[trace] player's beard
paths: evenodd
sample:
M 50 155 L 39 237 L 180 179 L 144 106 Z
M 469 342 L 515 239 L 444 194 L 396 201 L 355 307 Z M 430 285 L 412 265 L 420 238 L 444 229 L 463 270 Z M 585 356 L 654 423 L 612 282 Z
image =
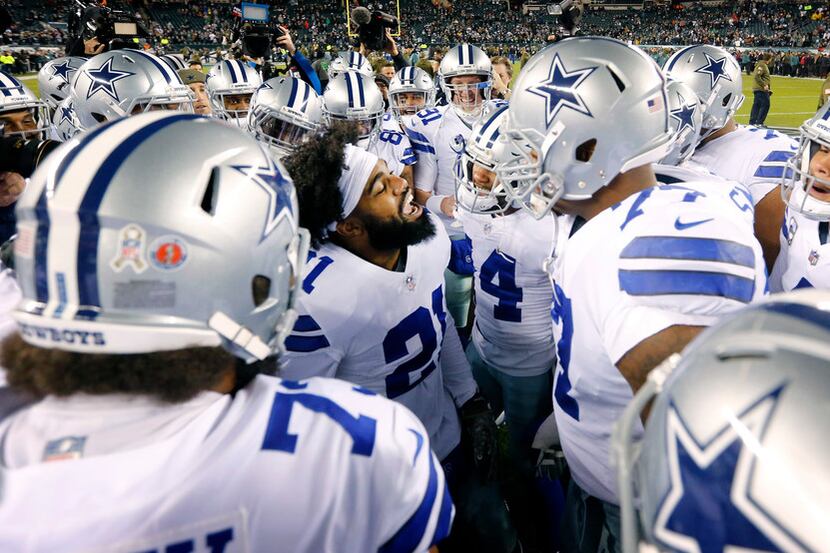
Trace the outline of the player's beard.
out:
M 378 251 L 389 251 L 417 244 L 434 236 L 436 230 L 434 224 L 424 211 L 419 218 L 413 221 L 408 221 L 403 219 L 381 220 L 367 218 L 363 221 L 367 231 L 370 245 Z

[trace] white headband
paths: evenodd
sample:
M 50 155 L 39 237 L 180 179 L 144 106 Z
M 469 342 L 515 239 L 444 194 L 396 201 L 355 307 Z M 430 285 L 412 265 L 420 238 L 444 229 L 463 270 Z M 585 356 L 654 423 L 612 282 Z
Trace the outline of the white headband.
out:
M 374 170 L 379 158 L 375 155 L 361 148 L 347 144 L 344 151 L 344 164 L 341 175 L 338 181 L 338 187 L 342 196 L 342 211 L 341 220 L 347 218 L 354 210 L 358 204 L 369 178 Z M 334 221 L 328 226 L 328 230 L 334 231 L 338 221 Z

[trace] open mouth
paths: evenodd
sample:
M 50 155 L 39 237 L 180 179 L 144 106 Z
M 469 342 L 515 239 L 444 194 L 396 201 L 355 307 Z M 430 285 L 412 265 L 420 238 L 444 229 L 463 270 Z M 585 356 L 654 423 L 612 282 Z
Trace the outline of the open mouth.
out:
M 407 192 L 402 203 L 401 212 L 404 217 L 410 218 L 414 218 L 419 217 L 422 210 L 421 206 L 417 205 L 414 201 L 414 196 L 411 188 L 407 190 Z

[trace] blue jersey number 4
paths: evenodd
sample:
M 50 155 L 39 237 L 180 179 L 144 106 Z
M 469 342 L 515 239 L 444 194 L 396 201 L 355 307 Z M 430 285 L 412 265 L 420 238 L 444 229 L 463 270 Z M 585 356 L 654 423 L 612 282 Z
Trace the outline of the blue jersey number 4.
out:
M 479 273 L 480 283 L 482 290 L 498 299 L 498 303 L 494 307 L 494 319 L 509 322 L 521 322 L 522 318 L 518 304 L 523 298 L 523 289 L 516 286 L 516 262 L 514 258 L 494 250 L 482 265 Z

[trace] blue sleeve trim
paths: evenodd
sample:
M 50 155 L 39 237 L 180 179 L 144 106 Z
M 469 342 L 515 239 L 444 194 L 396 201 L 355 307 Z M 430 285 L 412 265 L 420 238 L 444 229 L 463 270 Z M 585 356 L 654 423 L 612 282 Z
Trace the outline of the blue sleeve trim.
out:
M 755 254 L 752 248 L 746 245 L 727 240 L 692 237 L 646 236 L 633 239 L 623 250 L 620 257 L 629 259 L 636 258 L 644 258 L 713 261 L 738 265 L 750 268 L 755 268 Z
M 285 347 L 287 351 L 303 353 L 310 353 L 330 346 L 329 342 L 325 336 L 305 336 L 291 335 L 285 339 Z
M 390 540 L 380 547 L 379 553 L 414 553 L 427 529 L 432 510 L 438 496 L 438 477 L 434 457 L 430 452 L 429 457 L 429 479 L 423 500 L 414 513 Z M 442 499 L 446 492 L 446 482 L 444 491 L 441 495 Z
M 755 288 L 755 280 L 724 273 L 696 271 L 664 270 L 619 270 L 619 277 L 620 289 L 633 296 L 682 295 L 717 296 L 738 301 L 744 303 L 748 303 L 753 299 Z
M 292 60 L 296 63 L 301 74 L 301 78 L 311 86 L 319 95 L 323 94 L 322 86 L 316 72 L 308 61 L 298 49 L 292 57 Z

